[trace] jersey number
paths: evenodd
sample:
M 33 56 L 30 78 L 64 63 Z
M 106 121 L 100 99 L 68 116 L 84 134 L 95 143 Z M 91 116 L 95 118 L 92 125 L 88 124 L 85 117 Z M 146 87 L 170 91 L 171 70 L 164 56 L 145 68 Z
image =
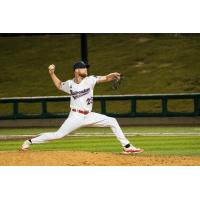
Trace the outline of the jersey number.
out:
M 93 103 L 93 98 L 89 98 L 86 100 L 87 104 L 88 105 L 89 105 Z

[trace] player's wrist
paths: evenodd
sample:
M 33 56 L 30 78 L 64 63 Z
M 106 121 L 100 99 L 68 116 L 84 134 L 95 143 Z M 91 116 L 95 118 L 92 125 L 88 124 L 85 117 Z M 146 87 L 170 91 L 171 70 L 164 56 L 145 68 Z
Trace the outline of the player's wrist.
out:
M 52 75 L 54 74 L 54 71 L 50 70 L 49 69 L 49 74 Z

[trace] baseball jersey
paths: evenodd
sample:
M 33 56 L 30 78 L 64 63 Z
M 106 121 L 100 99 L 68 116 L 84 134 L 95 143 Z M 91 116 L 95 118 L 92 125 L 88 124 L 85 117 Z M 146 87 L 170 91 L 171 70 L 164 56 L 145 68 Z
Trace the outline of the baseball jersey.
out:
M 69 94 L 70 94 L 70 108 L 72 109 L 76 109 L 86 111 L 92 111 L 93 103 L 93 93 L 94 87 L 97 81 L 100 77 L 101 76 L 92 76 L 85 77 L 79 84 L 75 83 L 74 79 L 68 80 L 66 82 L 62 82 L 61 85 L 61 90 Z

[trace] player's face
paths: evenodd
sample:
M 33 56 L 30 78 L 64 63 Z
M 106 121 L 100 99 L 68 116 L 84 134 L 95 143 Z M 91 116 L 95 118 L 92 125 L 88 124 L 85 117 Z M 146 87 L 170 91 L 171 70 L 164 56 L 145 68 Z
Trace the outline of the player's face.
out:
M 88 75 L 87 70 L 87 68 L 81 68 L 79 69 L 78 70 L 78 75 L 82 77 L 83 78 L 84 78 Z

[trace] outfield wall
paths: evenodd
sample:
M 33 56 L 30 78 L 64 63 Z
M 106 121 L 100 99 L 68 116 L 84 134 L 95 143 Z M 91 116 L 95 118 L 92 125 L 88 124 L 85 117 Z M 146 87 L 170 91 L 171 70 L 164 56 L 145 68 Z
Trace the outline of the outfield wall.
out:
M 187 126 L 200 125 L 200 117 L 141 117 L 137 117 L 133 118 L 117 118 L 118 121 L 121 126 L 152 126 L 171 125 L 175 126 L 176 125 Z M 0 120 L 0 128 L 4 128 L 27 127 L 58 127 L 63 123 L 65 119 L 61 118 L 62 119 L 28 119 L 8 120 Z

